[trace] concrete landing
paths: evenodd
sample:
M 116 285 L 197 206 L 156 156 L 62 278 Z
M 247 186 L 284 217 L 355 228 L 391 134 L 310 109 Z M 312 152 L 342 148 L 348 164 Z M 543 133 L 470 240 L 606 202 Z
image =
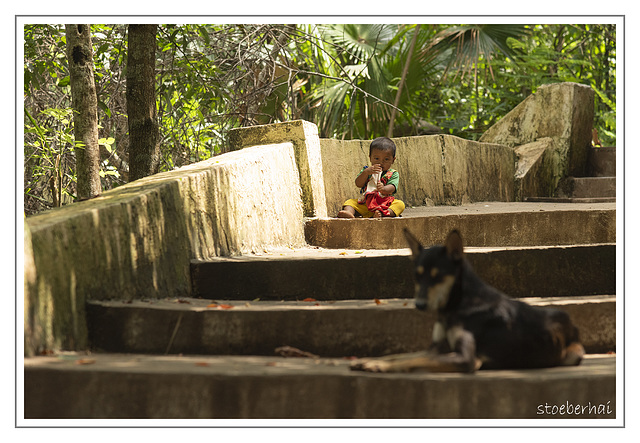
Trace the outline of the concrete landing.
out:
M 241 356 L 158 356 L 107 354 L 65 354 L 57 356 L 26 358 L 24 368 L 25 418 L 307 418 L 311 419 L 348 418 L 354 419 L 393 418 L 403 419 L 438 418 L 612 419 L 616 418 L 616 355 L 588 355 L 580 366 L 518 371 L 480 371 L 475 374 L 431 374 L 427 373 L 375 374 L 350 371 L 348 359 L 326 359 Z
M 125 302 L 119 301 L 93 301 L 86 304 L 90 341 L 95 351 L 161 354 L 272 355 L 276 347 L 291 346 L 325 357 L 376 356 L 421 350 L 429 346 L 435 317 L 434 313 L 415 310 L 412 299 L 377 299 L 373 294 L 369 300 L 297 301 L 239 301 L 190 299 L 167 299 Z M 533 305 L 558 307 L 568 312 L 579 329 L 582 343 L 589 353 L 616 351 L 616 300 L 614 295 L 598 296 L 539 298 L 523 299 Z
M 402 229 L 407 228 L 426 245 L 441 244 L 453 228 L 460 230 L 466 245 L 471 246 L 536 246 L 605 243 L 616 243 L 616 206 L 615 202 L 595 203 L 502 202 L 485 202 L 458 206 L 440 206 L 407 208 L 400 218 L 362 219 L 315 218 L 307 220 L 305 227 L 305 236 L 308 244 L 325 248 L 368 249 L 401 248 L 407 246 Z

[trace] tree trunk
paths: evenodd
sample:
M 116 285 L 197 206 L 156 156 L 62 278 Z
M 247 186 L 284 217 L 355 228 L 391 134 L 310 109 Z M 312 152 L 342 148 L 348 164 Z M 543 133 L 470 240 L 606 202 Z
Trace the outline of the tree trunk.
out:
M 77 182 L 77 196 L 79 200 L 89 199 L 100 195 L 101 191 L 98 136 L 97 99 L 94 79 L 93 58 L 90 25 L 86 24 L 75 24 L 73 25 L 65 25 L 68 63 L 69 65 L 74 127 Z M 83 145 L 78 147 L 78 141 Z
M 155 92 L 155 62 L 157 25 L 146 25 L 129 25 L 128 32 L 128 53 L 126 82 L 127 82 L 126 94 L 129 134 L 129 180 L 132 181 L 156 173 L 160 163 L 159 140 Z

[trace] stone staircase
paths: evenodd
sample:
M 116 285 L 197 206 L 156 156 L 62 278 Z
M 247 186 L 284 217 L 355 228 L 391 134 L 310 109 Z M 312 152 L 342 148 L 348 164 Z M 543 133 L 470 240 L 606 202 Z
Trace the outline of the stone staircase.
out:
M 616 147 L 595 147 L 590 149 L 588 158 L 587 171 L 588 176 L 582 177 L 568 177 L 560 182 L 557 189 L 555 197 L 530 197 L 526 199 L 527 201 L 566 202 L 570 203 L 577 202 L 616 202 Z
M 185 298 L 87 302 L 87 320 L 92 354 L 69 353 L 25 359 L 25 418 L 399 418 L 616 418 L 616 244 L 615 202 L 572 203 L 544 202 L 506 203 L 486 202 L 455 207 L 408 208 L 402 218 L 377 220 L 308 219 L 305 229 L 308 248 L 269 251 L 259 255 L 220 258 L 191 263 L 192 294 Z M 429 345 L 434 316 L 414 309 L 410 298 L 413 285 L 408 251 L 400 235 L 406 226 L 426 244 L 439 243 L 451 227 L 459 227 L 468 246 L 467 256 L 481 277 L 510 295 L 540 306 L 560 306 L 571 314 L 580 331 L 588 356 L 580 367 L 517 371 L 481 371 L 475 374 L 374 374 L 349 371 L 350 358 L 420 350 Z

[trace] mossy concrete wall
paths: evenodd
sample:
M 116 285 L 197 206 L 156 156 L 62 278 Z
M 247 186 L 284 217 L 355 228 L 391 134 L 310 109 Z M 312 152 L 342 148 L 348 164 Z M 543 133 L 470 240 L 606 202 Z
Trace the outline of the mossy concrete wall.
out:
M 409 206 L 438 205 L 458 205 L 471 202 L 484 201 L 514 201 L 514 180 L 516 157 L 513 149 L 507 146 L 469 141 L 454 136 L 442 135 L 431 135 L 427 136 L 393 138 L 397 148 L 396 159 L 393 168 L 399 171 L 400 181 L 396 197 L 402 200 Z M 357 140 L 345 141 L 329 139 L 321 139 L 322 158 L 327 208 L 330 216 L 335 216 L 347 198 L 356 198 L 359 191 L 354 184 L 355 178 L 362 167 L 369 164 L 369 141 Z
M 325 202 L 325 186 L 323 176 L 322 162 L 317 128 L 315 124 L 301 120 L 270 125 L 262 125 L 243 128 L 231 129 L 228 134 L 228 145 L 231 150 L 236 150 L 251 146 L 257 146 L 263 144 L 289 142 L 293 144 L 299 177 L 299 181 L 302 192 L 304 215 L 310 217 L 327 217 L 327 210 Z
M 217 157 L 173 171 L 144 178 L 108 192 L 99 197 L 28 218 L 25 223 L 25 351 L 27 355 L 47 350 L 87 348 L 87 333 L 84 312 L 86 299 L 128 299 L 189 296 L 190 292 L 189 268 L 191 259 L 258 252 L 271 248 L 300 247 L 305 244 L 300 188 L 293 146 L 290 142 L 247 149 Z
M 594 112 L 594 90 L 585 85 L 567 82 L 540 86 L 536 93 L 529 96 L 498 122 L 483 134 L 479 141 L 504 145 L 514 148 L 535 142 L 543 138 L 551 138 L 553 142 L 539 159 L 545 167 L 532 169 L 533 180 L 542 182 L 546 193 L 540 196 L 551 196 L 559 181 L 566 176 L 584 176 L 587 171 L 588 154 L 591 142 Z

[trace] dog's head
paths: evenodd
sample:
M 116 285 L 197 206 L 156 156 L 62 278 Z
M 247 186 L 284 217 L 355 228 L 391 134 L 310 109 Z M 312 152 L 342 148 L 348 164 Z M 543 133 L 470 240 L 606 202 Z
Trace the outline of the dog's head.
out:
M 463 258 L 463 249 L 462 238 L 457 230 L 450 231 L 444 245 L 425 248 L 420 243 L 406 228 L 404 232 L 409 245 L 414 262 L 415 282 L 415 307 L 422 310 L 428 308 L 434 311 L 445 307 L 447 303 Z

